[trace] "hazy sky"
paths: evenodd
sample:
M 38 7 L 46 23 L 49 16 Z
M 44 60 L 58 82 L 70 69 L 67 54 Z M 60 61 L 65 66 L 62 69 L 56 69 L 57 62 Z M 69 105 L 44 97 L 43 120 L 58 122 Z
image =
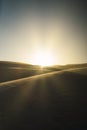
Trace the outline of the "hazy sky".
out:
M 86 6 L 84 2 L 84 0 L 72 0 L 67 1 L 63 0 L 40 0 L 0 0 L 0 60 L 25 62 L 32 63 L 32 59 L 34 56 L 38 51 L 49 52 L 53 55 L 54 60 L 54 64 L 65 64 L 78 63 L 82 63 L 87 62 L 87 51 L 86 53 L 87 45 L 87 40 L 86 38 L 87 34 L 86 13 Z

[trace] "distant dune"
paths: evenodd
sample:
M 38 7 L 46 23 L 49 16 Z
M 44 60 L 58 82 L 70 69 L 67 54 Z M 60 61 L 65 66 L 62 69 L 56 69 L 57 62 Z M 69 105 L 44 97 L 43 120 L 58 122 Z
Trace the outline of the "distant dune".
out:
M 68 129 L 73 130 L 81 129 L 82 130 L 86 130 L 87 128 L 87 68 L 85 65 L 84 68 L 81 64 L 81 67 L 75 67 L 67 69 L 61 69 L 61 71 L 50 72 L 50 73 L 33 76 L 21 79 L 13 80 L 15 81 L 4 82 L 0 83 L 0 130 L 24 130 L 28 129 L 33 130 L 46 130 L 50 129 L 55 130 L 57 129 L 62 130 Z
M 17 62 L 2 61 L 0 61 L 0 83 L 3 82 L 4 82 L 17 79 L 28 77 L 35 75 L 41 74 L 44 73 L 56 71 L 60 70 L 57 66 L 56 69 L 53 65 L 53 67 L 46 67 L 42 69 L 39 65 L 34 65 L 28 64 Z
M 37 75 L 50 72 L 59 71 L 71 68 L 82 68 L 87 67 L 87 64 L 83 64 L 65 65 L 66 66 L 58 65 L 50 66 L 42 68 L 40 67 L 41 66 L 28 64 L 17 62 L 1 61 L 0 62 L 0 83 L 3 82 L 4 82 L 17 79 L 28 77 L 35 75 Z
M 0 82 L 3 82 L 13 80 L 22 78 L 27 77 L 41 73 L 42 73 L 40 70 L 40 66 L 27 64 L 23 63 L 14 62 L 0 61 Z

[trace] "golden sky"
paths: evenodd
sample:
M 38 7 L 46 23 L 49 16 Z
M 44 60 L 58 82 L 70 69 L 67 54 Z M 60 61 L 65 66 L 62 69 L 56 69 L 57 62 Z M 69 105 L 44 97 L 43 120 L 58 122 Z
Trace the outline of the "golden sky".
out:
M 43 62 L 47 61 L 47 64 L 63 64 L 82 63 L 87 62 L 87 58 L 86 48 L 87 46 L 85 38 L 86 39 L 85 25 L 83 24 L 84 18 L 83 14 L 83 10 L 80 9 L 81 4 L 80 3 L 78 7 L 76 3 L 71 4 L 65 3 L 58 2 L 60 3 L 56 3 L 55 0 L 50 2 L 49 1 L 41 3 L 37 1 L 30 2 L 26 3 L 25 1 L 19 2 L 16 0 L 12 3 L 13 2 L 7 0 L 1 3 L 1 7 L 0 19 L 1 17 L 0 24 L 0 60 L 16 61 L 29 63 L 32 64 L 40 64 L 38 63 L 44 64 Z

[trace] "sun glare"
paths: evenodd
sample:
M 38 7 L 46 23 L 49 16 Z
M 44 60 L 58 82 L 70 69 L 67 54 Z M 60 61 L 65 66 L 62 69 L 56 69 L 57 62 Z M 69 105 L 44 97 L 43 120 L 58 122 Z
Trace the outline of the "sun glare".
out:
M 38 65 L 43 66 L 41 67 L 53 65 L 53 55 L 52 57 L 51 53 L 47 52 L 41 52 L 43 51 L 39 52 L 41 51 L 34 53 L 32 60 L 32 64 L 34 65 Z

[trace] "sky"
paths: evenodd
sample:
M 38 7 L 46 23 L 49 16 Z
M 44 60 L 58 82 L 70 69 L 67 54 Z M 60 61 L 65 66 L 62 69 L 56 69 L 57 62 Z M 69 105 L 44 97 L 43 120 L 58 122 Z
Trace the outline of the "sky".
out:
M 0 61 L 13 61 L 24 62 L 28 63 L 33 64 L 36 59 L 35 58 L 38 52 L 39 56 L 43 51 L 43 54 L 51 54 L 51 58 L 53 59 L 53 64 L 72 64 L 83 63 L 87 63 L 87 50 L 86 52 L 87 46 L 87 32 L 86 27 L 87 29 L 86 14 L 86 6 L 84 0 L 53 0 L 4 0 L 0 0 Z

